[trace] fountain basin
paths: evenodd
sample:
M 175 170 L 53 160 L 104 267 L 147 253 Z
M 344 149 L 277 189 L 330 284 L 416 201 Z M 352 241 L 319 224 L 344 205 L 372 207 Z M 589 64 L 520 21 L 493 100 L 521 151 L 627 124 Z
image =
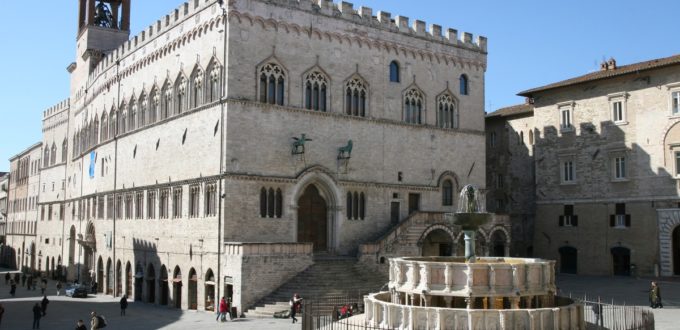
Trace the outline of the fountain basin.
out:
M 453 213 L 452 220 L 453 224 L 461 226 L 463 230 L 477 230 L 481 226 L 487 223 L 491 220 L 492 215 L 489 213 Z

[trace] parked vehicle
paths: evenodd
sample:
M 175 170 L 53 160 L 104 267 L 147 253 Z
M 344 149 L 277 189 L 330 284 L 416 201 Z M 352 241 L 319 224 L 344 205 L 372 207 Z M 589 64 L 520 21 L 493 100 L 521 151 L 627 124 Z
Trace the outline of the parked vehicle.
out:
M 65 295 L 68 296 L 75 298 L 85 298 L 88 296 L 89 288 L 86 286 L 78 284 L 74 284 L 76 285 L 71 285 L 67 287 L 65 291 Z

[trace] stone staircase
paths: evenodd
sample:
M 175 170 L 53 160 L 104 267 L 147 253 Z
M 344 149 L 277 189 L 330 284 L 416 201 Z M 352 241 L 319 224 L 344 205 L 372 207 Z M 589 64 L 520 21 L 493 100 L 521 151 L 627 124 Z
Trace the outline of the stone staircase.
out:
M 260 318 L 271 318 L 275 312 L 289 310 L 289 301 L 296 292 L 306 301 L 313 301 L 326 300 L 332 297 L 365 294 L 372 292 L 378 292 L 389 280 L 382 274 L 374 272 L 368 270 L 353 257 L 324 257 L 315 259 L 315 263 L 270 294 L 245 313 L 247 317 Z M 332 306 L 327 306 L 328 312 L 332 311 Z

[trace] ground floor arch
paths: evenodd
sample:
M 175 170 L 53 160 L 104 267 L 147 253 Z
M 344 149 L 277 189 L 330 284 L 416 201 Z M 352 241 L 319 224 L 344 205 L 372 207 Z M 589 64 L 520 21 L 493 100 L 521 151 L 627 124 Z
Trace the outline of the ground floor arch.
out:
M 212 311 L 214 310 L 215 304 L 217 297 L 215 297 L 215 285 L 216 285 L 214 273 L 213 273 L 212 269 L 208 269 L 205 275 L 204 280 L 204 286 L 205 284 L 204 293 L 205 310 Z
M 117 297 L 122 295 L 123 290 L 122 289 L 122 265 L 120 260 L 119 259 L 116 263 L 116 271 L 115 280 L 116 284 L 114 293 Z
M 104 270 L 103 261 L 101 256 L 99 256 L 97 263 L 97 268 L 96 279 L 92 279 L 96 281 L 97 287 L 97 292 L 99 293 L 103 293 L 104 291 Z
M 132 271 L 130 262 L 126 262 L 125 275 L 126 273 L 125 279 L 126 293 L 127 297 L 132 297 Z
M 160 304 L 166 306 L 168 305 L 169 291 L 168 274 L 167 269 L 165 265 L 161 266 L 159 282 L 160 300 Z
M 448 231 L 441 228 L 437 228 L 425 233 L 427 234 L 420 243 L 421 247 L 421 256 L 452 256 L 454 252 L 454 240 Z
M 680 275 L 680 226 L 676 226 L 672 233 L 672 255 L 673 271 L 673 275 Z
M 146 302 L 151 303 L 155 303 L 155 282 L 156 278 L 155 269 L 153 265 L 154 264 L 149 263 L 147 269 L 145 281 L 146 281 L 146 286 L 147 290 L 146 295 Z
M 321 195 L 318 188 L 315 184 L 310 184 L 305 189 L 303 193 L 298 200 L 298 205 L 297 216 L 298 220 L 297 225 L 297 236 L 299 242 L 309 242 L 313 243 L 314 252 L 328 251 L 328 206 L 326 201 Z
M 573 247 L 569 246 L 564 246 L 559 248 L 560 262 L 560 272 L 570 274 L 577 274 L 578 254 L 577 249 Z
M 612 264 L 613 270 L 613 274 L 619 276 L 630 276 L 630 262 L 631 252 L 629 248 L 623 247 L 615 247 L 611 249 Z
M 499 257 L 508 256 L 510 241 L 507 233 L 504 230 L 498 229 L 494 230 L 490 236 L 489 252 L 489 256 L 495 257 Z
M 197 309 L 198 301 L 197 283 L 198 281 L 197 274 L 194 268 L 191 268 L 189 272 L 188 279 L 188 308 L 195 310 Z
M 173 272 L 173 302 L 174 302 L 173 306 L 176 308 L 181 309 L 182 307 L 182 302 L 181 300 L 182 296 L 181 291 L 182 293 L 182 275 L 179 266 L 176 266 Z
M 113 287 L 114 283 L 113 278 L 114 274 L 113 273 L 113 267 L 111 258 L 108 258 L 106 266 L 106 294 L 112 295 L 113 293 Z
M 141 263 L 137 262 L 135 266 L 135 295 L 134 300 L 137 301 L 142 301 L 143 299 L 143 289 L 144 273 L 144 269 Z

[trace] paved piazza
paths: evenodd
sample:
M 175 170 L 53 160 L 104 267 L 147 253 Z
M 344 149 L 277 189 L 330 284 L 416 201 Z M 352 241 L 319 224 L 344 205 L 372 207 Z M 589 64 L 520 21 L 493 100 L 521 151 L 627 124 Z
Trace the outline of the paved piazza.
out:
M 207 312 L 183 311 L 140 303 L 130 302 L 126 317 L 119 316 L 119 299 L 101 295 L 95 296 L 91 295 L 86 299 L 81 299 L 55 295 L 55 281 L 50 281 L 48 285 L 48 298 L 50 302 L 47 311 L 47 316 L 41 320 L 41 329 L 71 329 L 78 319 L 87 319 L 90 311 L 94 310 L 104 315 L 109 323 L 108 329 L 196 329 L 301 329 L 300 323 L 292 325 L 289 319 L 241 319 L 225 323 L 215 323 L 215 315 Z M 587 293 L 589 298 L 600 296 L 605 302 L 613 299 L 617 303 L 647 306 L 647 291 L 651 278 L 640 278 L 558 275 L 557 284 L 562 294 L 582 296 Z M 27 329 L 32 323 L 31 306 L 40 299 L 39 288 L 34 291 L 28 291 L 22 287 L 17 287 L 17 298 L 9 297 L 9 286 L 4 284 L 4 272 L 0 272 L 0 301 L 6 309 L 0 329 Z M 654 310 L 657 329 L 676 329 L 680 318 L 680 281 L 671 279 L 657 281 L 661 285 L 664 308 Z

